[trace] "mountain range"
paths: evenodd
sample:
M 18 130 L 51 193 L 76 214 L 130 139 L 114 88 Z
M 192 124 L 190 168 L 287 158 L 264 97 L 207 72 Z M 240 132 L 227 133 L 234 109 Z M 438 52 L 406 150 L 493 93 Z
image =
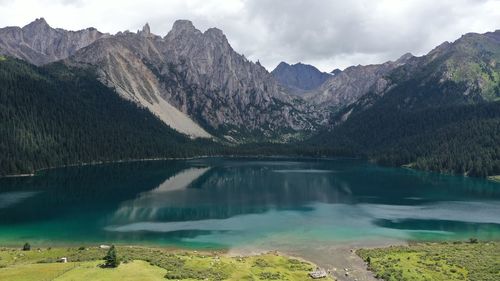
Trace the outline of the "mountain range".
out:
M 188 20 L 178 20 L 164 37 L 152 33 L 148 24 L 136 32 L 125 31 L 113 35 L 99 32 L 94 28 L 76 31 L 53 28 L 42 18 L 22 27 L 7 27 L 0 29 L 0 75 L 2 117 L 0 151 L 4 156 L 0 161 L 0 174 L 28 172 L 48 167 L 96 161 L 109 161 L 189 155 L 268 153 L 361 156 L 382 163 L 480 176 L 500 174 L 500 123 L 496 108 L 500 99 L 500 30 L 483 34 L 468 33 L 454 42 L 445 42 L 423 56 L 417 57 L 407 53 L 396 60 L 374 65 L 359 65 L 325 73 L 310 65 L 281 63 L 270 73 L 257 62 L 252 62 L 234 50 L 221 30 L 216 28 L 200 31 Z M 105 154 L 103 148 L 114 142 L 120 147 L 128 147 L 133 153 L 114 150 Z M 87 139 L 78 147 L 76 139 L 86 133 Z M 128 113 L 120 120 L 118 112 Z M 475 130 L 462 130 L 474 124 Z M 459 150 L 468 150 L 459 157 Z M 101 116 L 100 121 L 91 116 Z M 48 106 L 59 110 L 47 110 Z M 174 146 L 177 150 L 165 149 Z

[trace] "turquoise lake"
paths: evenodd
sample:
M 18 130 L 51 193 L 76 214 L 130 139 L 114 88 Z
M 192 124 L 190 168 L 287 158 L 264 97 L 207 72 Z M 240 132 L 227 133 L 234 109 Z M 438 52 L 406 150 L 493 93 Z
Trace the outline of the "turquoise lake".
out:
M 111 243 L 154 245 L 193 248 L 219 248 L 224 249 L 251 247 L 266 249 L 286 249 L 318 247 L 318 245 L 378 243 L 384 241 L 410 241 L 417 240 L 434 241 L 467 239 L 471 237 L 492 240 L 500 240 L 500 184 L 485 180 L 417 171 L 407 169 L 381 167 L 364 161 L 348 159 L 234 158 L 209 158 L 194 160 L 178 160 L 126 163 L 64 168 L 44 171 L 33 177 L 0 179 L 0 246 L 18 246 L 27 241 L 34 245 L 100 244 Z

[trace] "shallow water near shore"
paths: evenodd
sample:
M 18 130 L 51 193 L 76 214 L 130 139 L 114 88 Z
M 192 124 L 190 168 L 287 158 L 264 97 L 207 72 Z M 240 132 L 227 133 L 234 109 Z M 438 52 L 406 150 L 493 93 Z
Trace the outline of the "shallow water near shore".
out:
M 402 169 L 382 167 L 359 160 L 345 159 L 293 159 L 289 158 L 239 159 L 210 158 L 212 159 L 154 161 L 65 168 L 45 171 L 32 178 L 0 178 L 0 246 L 18 246 L 27 241 L 36 246 L 45 246 L 116 243 L 179 247 L 193 249 L 225 249 L 235 252 L 277 250 L 307 257 L 326 254 L 326 249 L 414 241 L 433 241 L 462 240 L 471 237 L 487 240 L 499 240 L 500 234 L 500 184 L 485 180 Z

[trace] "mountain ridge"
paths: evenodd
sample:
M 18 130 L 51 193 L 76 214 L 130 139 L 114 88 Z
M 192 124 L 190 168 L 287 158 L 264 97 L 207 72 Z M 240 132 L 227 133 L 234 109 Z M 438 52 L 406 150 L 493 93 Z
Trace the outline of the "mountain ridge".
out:
M 175 22 L 171 31 L 164 37 L 156 36 L 151 34 L 145 37 L 135 33 L 126 32 L 102 39 L 77 52 L 68 61 L 73 64 L 82 63 L 96 66 L 106 84 L 116 88 L 124 84 L 140 84 L 148 80 L 151 85 L 144 85 L 136 89 L 130 87 L 129 96 L 132 100 L 147 96 L 154 91 L 156 98 L 172 105 L 211 133 L 230 141 L 242 142 L 249 141 L 254 137 L 258 139 L 276 139 L 280 141 L 287 140 L 280 138 L 286 130 L 292 137 L 301 131 L 314 130 L 322 117 L 315 114 L 309 105 L 283 92 L 265 68 L 248 60 L 233 50 L 222 31 L 213 27 L 203 32 L 195 28 L 190 21 L 180 20 Z M 119 65 L 120 56 L 127 58 L 126 61 L 135 61 L 136 65 L 129 67 L 127 71 L 114 69 Z M 112 61 L 100 55 L 111 52 L 123 52 Z M 129 75 L 120 80 L 120 74 L 126 71 Z M 150 78 L 146 79 L 140 78 L 145 73 L 149 73 Z M 111 45 L 101 48 L 105 44 Z
M 25 60 L 36 65 L 41 65 L 67 58 L 73 54 L 78 50 L 94 42 L 100 38 L 105 37 L 110 35 L 99 32 L 96 28 L 91 28 L 75 31 L 69 31 L 59 28 L 55 29 L 49 26 L 44 18 L 39 18 L 21 28 L 13 26 L 0 29 L 0 54 L 8 55 Z

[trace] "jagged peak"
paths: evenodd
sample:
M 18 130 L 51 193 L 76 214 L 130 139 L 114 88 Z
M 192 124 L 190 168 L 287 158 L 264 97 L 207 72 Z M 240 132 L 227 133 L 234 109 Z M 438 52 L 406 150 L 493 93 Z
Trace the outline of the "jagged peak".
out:
M 176 20 L 173 25 L 172 29 L 170 31 L 165 37 L 166 38 L 177 38 L 180 36 L 185 36 L 200 35 L 202 34 L 200 30 L 196 29 L 196 28 L 191 21 L 187 20 Z
M 48 25 L 48 24 L 44 18 L 45 17 L 39 17 L 41 18 L 37 18 L 32 22 L 39 24 L 43 24 Z
M 335 75 L 337 75 L 341 73 L 343 71 L 338 68 L 335 69 L 330 72 L 330 74 Z
M 189 32 L 197 31 L 196 27 L 193 24 L 190 20 L 176 20 L 173 25 L 172 31 L 182 32 L 185 31 L 191 31 Z
M 316 67 L 314 65 L 302 63 L 303 62 L 298 62 L 292 66 L 297 67 L 301 69 L 305 69 L 312 70 L 314 71 L 324 73 L 321 71 Z
M 282 67 L 289 66 L 291 65 L 286 62 L 283 61 L 279 63 L 278 66 L 278 67 Z
M 212 28 L 207 29 L 204 33 L 206 35 L 212 36 L 218 38 L 224 38 L 225 36 L 222 30 L 214 27 Z
M 147 23 L 143 26 L 142 31 L 144 34 L 149 34 L 151 33 L 149 24 Z
M 35 20 L 28 24 L 23 27 L 23 29 L 26 28 L 41 27 L 45 27 L 50 28 L 49 24 L 46 21 L 43 17 L 39 18 L 36 18 Z
M 292 65 L 282 61 L 276 67 L 272 72 L 274 72 L 274 73 L 278 71 L 288 70 L 295 69 L 291 71 L 310 71 L 322 74 L 328 74 L 324 72 L 323 72 L 313 65 L 307 64 L 300 62 L 298 62 Z
M 402 56 L 398 58 L 395 62 L 399 64 L 403 64 L 405 63 L 410 59 L 414 57 L 415 56 L 411 53 L 409 52 L 402 55 Z
M 278 72 L 283 71 L 283 69 L 287 69 L 291 65 L 283 61 L 281 61 L 271 72 L 271 73 L 275 73 L 274 74 Z
M 148 23 L 146 23 L 142 28 L 142 29 L 137 31 L 137 34 L 144 37 L 148 37 L 152 35 L 151 32 L 150 27 Z
M 219 44 L 229 46 L 229 43 L 223 31 L 217 28 L 209 28 L 203 33 L 204 37 L 207 37 L 214 42 L 218 43 Z

